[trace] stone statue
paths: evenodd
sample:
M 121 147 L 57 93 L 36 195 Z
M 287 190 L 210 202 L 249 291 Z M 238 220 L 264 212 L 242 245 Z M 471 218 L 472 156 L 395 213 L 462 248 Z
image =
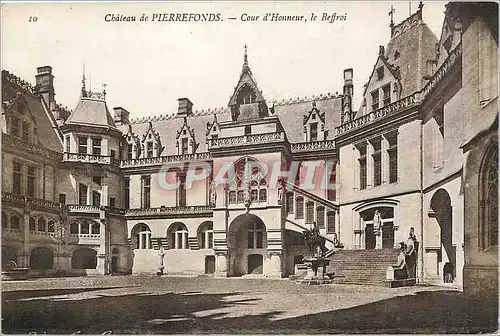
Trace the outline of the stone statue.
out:
M 213 182 L 211 183 L 210 198 L 210 203 L 212 207 L 215 207 L 216 205 L 217 195 L 216 191 L 216 187 L 215 182 Z
M 164 246 L 161 246 L 159 251 L 158 254 L 160 258 L 159 257 L 160 264 L 158 270 L 159 268 L 157 275 L 162 275 L 164 272 L 164 259 L 165 253 L 163 247 Z
M 375 210 L 374 216 L 373 219 L 373 225 L 375 230 L 380 230 L 382 222 L 381 215 L 379 211 L 380 210 Z
M 282 180 L 279 182 L 278 191 L 277 189 L 278 195 L 278 203 L 280 206 L 283 202 L 284 186 L 284 184 Z
M 416 278 L 417 251 L 418 243 L 415 236 L 413 227 L 411 226 L 409 236 L 405 244 L 405 253 L 406 257 L 405 259 L 407 267 L 408 278 Z
M 308 245 L 310 252 L 313 257 L 323 257 L 327 251 L 325 238 L 320 235 L 318 226 L 315 222 L 313 229 L 309 231 L 306 231 L 302 234 L 304 235 L 304 239 Z

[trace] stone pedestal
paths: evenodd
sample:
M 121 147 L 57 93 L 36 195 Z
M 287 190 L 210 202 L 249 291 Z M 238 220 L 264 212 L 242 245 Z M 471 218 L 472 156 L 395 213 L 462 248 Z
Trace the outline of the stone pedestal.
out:
M 215 252 L 216 256 L 216 265 L 215 276 L 218 277 L 227 277 L 228 269 L 227 255 L 227 251 L 217 251 Z
M 275 278 L 281 278 L 282 274 L 281 267 L 281 251 L 271 251 L 269 252 L 270 256 L 270 262 L 268 263 L 268 267 L 269 269 L 265 272 L 268 277 Z

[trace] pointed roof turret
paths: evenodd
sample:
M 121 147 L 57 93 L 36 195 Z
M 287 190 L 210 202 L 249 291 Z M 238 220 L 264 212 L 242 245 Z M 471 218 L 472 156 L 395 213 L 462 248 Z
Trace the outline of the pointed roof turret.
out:
M 242 72 L 247 72 L 251 73 L 251 71 L 248 62 L 247 48 L 247 44 L 245 44 L 244 47 L 244 62 L 242 68 Z

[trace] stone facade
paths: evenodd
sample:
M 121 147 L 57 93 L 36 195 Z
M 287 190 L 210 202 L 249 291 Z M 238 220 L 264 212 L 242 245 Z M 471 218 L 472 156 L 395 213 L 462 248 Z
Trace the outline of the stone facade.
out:
M 497 222 L 477 215 L 485 211 L 484 194 L 480 180 L 487 169 L 481 162 L 498 162 L 483 158 L 486 148 L 496 145 L 498 37 L 480 8 L 468 13 L 464 4 L 448 6 L 440 40 L 434 36 L 423 20 L 423 7 L 399 24 L 391 23 L 391 38 L 387 46 L 380 46 L 358 110 L 352 108 L 352 69 L 345 69 L 343 93 L 278 101 L 267 101 L 251 72 L 246 48 L 242 70 L 227 107 L 196 111 L 188 98 L 179 98 L 179 112 L 166 116 L 130 120 L 130 111 L 115 106 L 113 116 L 106 105 L 105 92 L 88 92 L 83 78 L 79 101 L 73 112 L 55 104 L 52 68 L 39 67 L 35 87 L 4 71 L 3 76 L 2 153 L 4 165 L 2 191 L 3 259 L 30 268 L 33 275 L 130 273 L 211 274 L 226 276 L 254 275 L 280 278 L 294 274 L 298 263 L 310 253 L 301 233 L 317 225 L 328 249 L 393 249 L 406 240 L 412 227 L 419 243 L 417 281 L 428 283 L 454 282 L 474 296 L 494 289 L 491 279 L 497 275 L 496 244 L 491 238 L 485 246 L 480 234 L 495 235 Z M 267 172 L 245 181 L 238 176 L 239 169 L 249 163 L 256 165 L 256 173 Z M 217 183 L 216 173 L 233 166 L 237 174 L 226 183 Z M 209 167 L 212 174 L 200 177 L 202 167 Z M 179 183 L 177 188 L 166 188 L 166 183 Z

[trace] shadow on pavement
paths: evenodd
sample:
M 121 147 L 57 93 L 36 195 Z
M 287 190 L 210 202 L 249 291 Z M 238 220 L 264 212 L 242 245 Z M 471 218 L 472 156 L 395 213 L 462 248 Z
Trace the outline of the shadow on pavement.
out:
M 56 334 L 65 333 L 100 334 L 107 331 L 118 334 L 142 333 L 140 334 L 199 333 L 354 333 L 483 333 L 497 331 L 498 303 L 466 300 L 462 293 L 456 291 L 439 290 L 418 292 L 414 295 L 399 296 L 359 306 L 290 318 L 278 319 L 287 310 L 279 311 L 273 310 L 257 314 L 250 307 L 260 305 L 260 299 L 254 298 L 231 300 L 233 295 L 247 295 L 241 292 L 214 294 L 205 294 L 194 292 L 185 293 L 112 295 L 99 296 L 83 300 L 64 301 L 43 298 L 33 301 L 16 301 L 15 297 L 20 298 L 28 291 L 11 292 L 11 301 L 4 301 L 2 307 L 2 329 L 4 333 L 41 333 Z M 227 313 L 211 311 L 221 308 L 230 308 L 244 304 L 251 306 L 245 310 L 240 309 L 242 316 L 228 318 Z M 29 291 L 31 295 L 57 295 L 48 291 Z

